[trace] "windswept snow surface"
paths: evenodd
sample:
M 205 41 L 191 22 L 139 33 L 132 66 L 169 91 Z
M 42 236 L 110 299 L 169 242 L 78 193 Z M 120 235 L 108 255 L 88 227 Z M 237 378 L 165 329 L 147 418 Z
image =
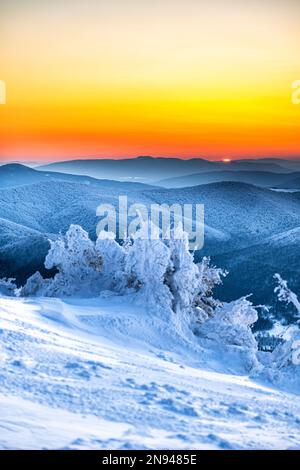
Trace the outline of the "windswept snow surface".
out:
M 17 299 L 1 297 L 0 305 L 0 449 L 141 449 L 161 448 L 166 449 L 291 449 L 300 448 L 300 402 L 297 395 L 282 392 L 254 382 L 247 377 L 234 374 L 234 364 L 226 364 L 226 359 L 202 349 L 191 339 L 180 337 L 166 319 L 150 314 L 130 297 L 116 297 L 108 294 L 96 299 Z

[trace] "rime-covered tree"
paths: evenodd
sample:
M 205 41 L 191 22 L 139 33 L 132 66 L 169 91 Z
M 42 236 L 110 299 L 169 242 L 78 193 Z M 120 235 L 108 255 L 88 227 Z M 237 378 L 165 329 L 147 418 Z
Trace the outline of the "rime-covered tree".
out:
M 180 225 L 171 232 L 170 240 L 163 239 L 158 228 L 149 222 L 144 222 L 139 230 L 134 236 L 131 243 L 127 242 L 125 247 L 117 243 L 113 234 L 105 232 L 100 233 L 96 243 L 90 240 L 88 235 L 81 227 L 72 225 L 65 236 L 60 235 L 51 245 L 44 265 L 49 269 L 56 268 L 58 271 L 52 279 L 43 279 L 39 272 L 31 277 L 21 291 L 21 295 L 40 295 L 60 297 L 78 295 L 98 296 L 105 289 L 124 295 L 134 293 L 137 301 L 159 314 L 166 312 L 175 321 L 181 332 L 189 330 L 201 338 L 214 339 L 217 343 L 240 348 L 250 364 L 256 351 L 256 343 L 250 328 L 257 318 L 257 312 L 246 297 L 225 305 L 213 298 L 213 289 L 215 285 L 220 284 L 225 272 L 210 265 L 208 257 L 197 265 L 189 249 L 188 237 Z
M 189 251 L 189 244 L 188 235 L 183 229 L 182 225 L 178 225 L 171 233 L 171 238 L 169 244 L 171 254 L 170 257 L 170 263 L 166 277 L 166 281 L 173 295 L 173 311 L 190 316 L 195 317 L 198 322 L 203 322 L 213 314 L 214 310 L 220 303 L 212 298 L 212 293 L 214 286 L 222 282 L 222 278 L 226 273 L 222 270 L 209 266 L 209 258 L 204 258 L 201 263 L 195 264 L 193 256 Z
M 31 295 L 60 296 L 67 296 L 80 294 L 82 295 L 95 293 L 100 291 L 101 281 L 102 258 L 97 251 L 95 245 L 89 238 L 88 234 L 79 226 L 75 225 L 71 225 L 65 236 L 61 235 L 54 241 L 50 241 L 50 249 L 45 260 L 45 267 L 48 269 L 56 268 L 58 271 L 52 280 L 43 280 L 37 272 L 29 279 L 20 294 L 31 293 Z
M 15 283 L 15 279 L 9 278 L 3 278 L 1 279 L 0 280 L 0 293 L 1 295 L 10 296 L 14 296 L 17 288 L 17 286 Z
M 240 358 L 244 368 L 249 371 L 254 367 L 258 365 L 257 356 L 257 343 L 251 329 L 252 325 L 256 322 L 258 318 L 257 311 L 246 296 L 240 299 L 229 303 L 225 303 L 217 308 L 212 316 L 208 320 L 201 324 L 194 325 L 194 333 L 202 339 L 208 340 L 214 344 L 216 348 L 220 348 L 221 352 L 224 350 L 233 353 Z
M 97 255 L 102 261 L 101 274 L 102 272 L 102 288 L 103 288 L 123 293 L 126 286 L 124 272 L 127 253 L 126 249 L 118 243 L 116 242 L 114 233 L 103 231 L 101 231 L 98 236 L 95 247 Z
M 150 222 L 144 222 L 139 230 L 133 238 L 133 244 L 128 248 L 125 263 L 125 275 L 127 287 L 140 292 L 145 302 L 152 306 L 159 305 L 167 308 L 171 306 L 172 296 L 170 290 L 165 282 L 165 278 L 170 262 L 170 249 L 161 239 L 159 229 Z
M 275 274 L 274 277 L 275 278 L 277 282 L 277 286 L 275 287 L 274 291 L 277 295 L 279 301 L 284 302 L 288 304 L 293 305 L 297 312 L 297 316 L 296 314 L 297 319 L 300 319 L 300 303 L 297 296 L 288 286 L 287 281 L 283 280 L 279 274 Z
M 123 246 L 117 243 L 113 234 L 101 231 L 96 242 L 91 241 L 88 235 L 80 226 L 71 225 L 65 236 L 61 235 L 52 243 L 44 265 L 49 269 L 56 268 L 57 272 L 52 279 L 43 279 L 39 272 L 33 275 L 22 289 L 20 294 L 25 296 L 36 295 L 61 297 L 78 295 L 97 297 L 102 291 L 109 290 L 125 296 L 131 294 L 131 299 L 149 309 L 149 314 L 167 315 L 175 332 L 185 338 L 197 336 L 199 341 L 205 342 L 217 350 L 230 351 L 239 357 L 248 371 L 256 364 L 257 345 L 250 326 L 257 320 L 257 312 L 246 297 L 231 303 L 221 303 L 213 297 L 213 288 L 222 282 L 222 278 L 226 273 L 222 270 L 211 266 L 209 258 L 204 258 L 201 263 L 196 264 L 189 250 L 188 236 L 180 225 L 172 231 L 168 240 L 163 238 L 159 229 L 150 222 L 144 222 L 137 233 Z
M 297 312 L 292 315 L 293 322 L 286 326 L 282 331 L 279 338 L 283 341 L 275 348 L 272 354 L 273 365 L 277 368 L 282 368 L 290 365 L 295 366 L 300 366 L 300 303 L 297 296 L 288 286 L 287 281 L 283 280 L 279 274 L 275 274 L 274 278 L 276 279 L 277 285 L 274 290 L 280 302 L 284 302 L 292 307 Z

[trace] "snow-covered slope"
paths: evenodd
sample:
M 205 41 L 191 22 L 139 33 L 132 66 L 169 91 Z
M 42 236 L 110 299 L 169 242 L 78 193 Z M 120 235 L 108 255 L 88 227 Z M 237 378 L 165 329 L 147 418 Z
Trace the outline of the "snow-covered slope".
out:
M 296 177 L 298 178 L 292 178 L 281 184 L 276 186 L 276 187 L 284 189 L 299 190 L 300 188 L 300 177 Z
M 0 277 L 10 277 L 16 273 L 20 273 L 20 280 L 23 282 L 35 271 L 40 268 L 44 274 L 43 263 L 45 254 L 48 250 L 50 245 L 48 240 L 51 236 L 23 225 L 0 218 Z
M 205 224 L 224 233 L 229 237 L 225 244 L 222 239 L 220 243 L 210 243 L 209 239 L 205 240 L 204 252 L 209 255 L 228 252 L 233 250 L 252 245 L 256 242 L 263 240 L 267 237 L 300 226 L 300 193 L 281 193 L 247 184 L 235 182 L 221 182 L 189 188 L 169 189 L 163 189 L 149 192 L 147 196 L 160 203 L 167 201 L 169 205 L 174 203 L 189 204 L 203 204 L 205 213 Z
M 13 163 L 0 166 L 0 188 L 16 187 L 17 186 L 28 185 L 41 182 L 67 182 L 83 184 L 96 186 L 100 189 L 109 188 L 110 190 L 114 189 L 125 190 L 132 190 L 147 189 L 148 185 L 137 182 L 122 182 L 105 179 L 98 179 L 87 176 L 74 175 L 66 173 L 52 172 L 53 171 L 45 172 L 39 171 L 24 165 L 14 163 Z
M 288 175 L 285 173 L 279 173 L 259 171 L 249 171 L 227 170 L 224 169 L 220 171 L 212 171 L 193 174 L 160 180 L 156 183 L 162 187 L 171 188 L 191 187 L 198 185 L 226 181 L 237 181 L 264 187 L 271 187 L 275 186 L 279 188 L 291 187 L 289 183 L 299 177 L 299 172 L 291 173 Z
M 108 203 L 117 207 L 119 195 L 128 194 L 128 205 L 135 203 L 144 203 L 147 207 L 152 203 L 204 204 L 206 224 L 214 229 L 239 238 L 251 239 L 252 245 L 255 240 L 297 227 L 300 222 L 300 195 L 296 193 L 282 193 L 260 188 L 242 183 L 236 183 L 226 182 L 173 190 L 167 189 L 140 191 L 123 191 L 123 189 L 101 189 L 95 186 L 76 183 L 52 181 L 5 189 L 0 189 L 0 217 L 39 231 L 57 233 L 68 228 L 71 223 L 78 223 L 86 229 L 95 233 L 96 221 L 96 207 L 102 203 Z
M 0 298 L 0 449 L 129 449 L 133 448 L 202 449 L 294 449 L 300 447 L 300 404 L 296 395 L 281 392 L 252 381 L 246 376 L 235 375 L 235 362 L 230 358 L 220 356 L 213 350 L 209 353 L 192 342 L 179 336 L 166 319 L 151 315 L 143 307 L 132 303 L 132 298 L 102 296 L 102 298 L 85 300 L 24 299 Z

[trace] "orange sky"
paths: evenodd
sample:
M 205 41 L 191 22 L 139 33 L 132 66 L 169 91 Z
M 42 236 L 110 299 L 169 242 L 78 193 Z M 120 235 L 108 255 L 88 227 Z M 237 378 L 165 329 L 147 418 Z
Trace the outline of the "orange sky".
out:
M 296 0 L 267 0 L 263 2 L 256 0 L 151 0 L 43 0 L 2 0 L 0 7 L 0 79 L 6 81 L 8 104 L 0 106 L 0 160 L 25 159 L 51 160 L 79 157 L 115 157 L 145 155 L 164 156 L 202 156 L 212 159 L 269 156 L 300 156 L 300 106 L 291 104 L 292 82 L 300 78 L 300 2 Z

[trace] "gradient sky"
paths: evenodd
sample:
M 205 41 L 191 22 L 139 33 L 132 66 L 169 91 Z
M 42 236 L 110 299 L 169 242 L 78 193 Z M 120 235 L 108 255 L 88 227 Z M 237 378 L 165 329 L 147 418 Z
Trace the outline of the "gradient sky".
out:
M 293 105 L 291 99 L 291 83 L 300 77 L 300 0 L 17 0 L 0 0 L 0 79 L 7 82 L 7 104 L 0 107 L 0 160 L 23 159 L 53 160 L 80 157 L 110 156 L 115 157 L 144 155 L 189 157 L 202 156 L 210 159 L 269 156 L 300 156 L 300 106 Z

